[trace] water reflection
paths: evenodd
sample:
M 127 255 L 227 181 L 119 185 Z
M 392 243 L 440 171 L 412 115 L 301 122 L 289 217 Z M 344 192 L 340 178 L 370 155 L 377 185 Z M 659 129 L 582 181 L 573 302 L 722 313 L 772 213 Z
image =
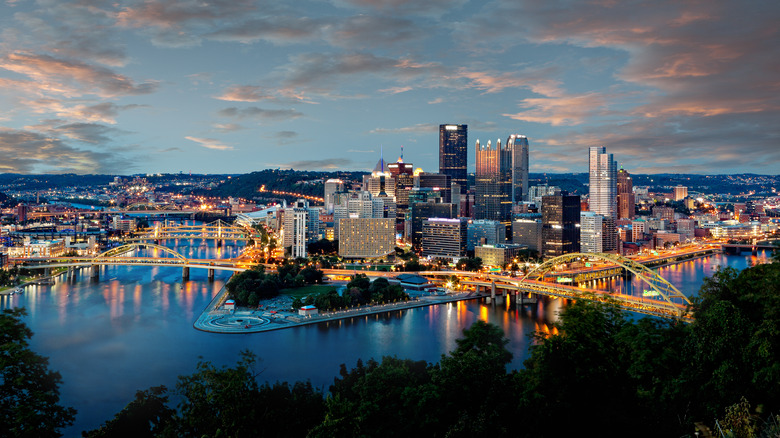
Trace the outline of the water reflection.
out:
M 386 355 L 435 362 L 454 347 L 463 330 L 477 320 L 484 320 L 501 327 L 509 340 L 508 348 L 515 354 L 509 367 L 518 369 L 527 356 L 530 334 L 535 330 L 555 334 L 553 324 L 567 301 L 555 299 L 540 299 L 536 304 L 490 303 L 476 300 L 400 311 L 250 335 L 224 335 L 200 332 L 192 328 L 193 321 L 221 289 L 230 274 L 217 270 L 214 283 L 208 282 L 206 270 L 192 269 L 190 281 L 182 282 L 181 267 L 109 266 L 101 269 L 98 281 L 90 280 L 88 270 L 79 270 L 72 282 L 59 277 L 54 285 L 27 287 L 24 294 L 0 297 L 0 308 L 23 306 L 30 312 L 26 321 L 35 334 L 31 341 L 33 349 L 50 358 L 50 367 L 63 375 L 62 402 L 79 410 L 75 426 L 66 431 L 66 436 L 78 436 L 81 430 L 96 427 L 122 408 L 138 390 L 161 384 L 174 387 L 177 376 L 194 372 L 199 356 L 218 365 L 234 365 L 240 351 L 248 349 L 261 357 L 262 380 L 311 380 L 315 386 L 327 388 L 337 374 L 341 362 L 353 367 L 357 359 L 381 358 Z M 678 266 L 662 268 L 661 273 L 685 293 L 696 293 L 705 275 L 711 275 L 716 266 L 730 265 L 740 269 L 767 258 L 764 253 L 758 257 L 719 256 L 689 261 Z M 182 239 L 174 249 L 195 258 L 238 256 L 240 245 L 228 243 L 220 249 L 200 239 Z M 641 287 L 633 282 L 610 281 L 607 287 L 641 293 Z

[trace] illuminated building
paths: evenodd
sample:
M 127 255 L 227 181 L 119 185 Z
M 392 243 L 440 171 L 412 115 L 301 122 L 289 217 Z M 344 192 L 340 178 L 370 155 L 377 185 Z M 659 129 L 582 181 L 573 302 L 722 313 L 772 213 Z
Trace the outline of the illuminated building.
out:
M 678 201 L 682 200 L 686 197 L 688 196 L 688 188 L 685 186 L 677 186 L 673 188 L 673 193 L 672 193 L 674 201 Z
M 467 189 L 467 162 L 468 158 L 467 125 L 449 124 L 439 126 L 439 173 L 450 176 L 452 183 L 458 184 L 462 192 Z
M 423 221 L 430 218 L 453 218 L 457 217 L 457 208 L 454 204 L 446 203 L 419 202 L 411 204 L 410 210 L 410 233 L 412 246 L 415 251 L 422 250 L 423 230 Z M 465 244 L 465 235 L 464 237 L 464 246 Z
M 442 202 L 449 203 L 452 201 L 451 187 L 452 181 L 450 176 L 442 173 L 436 173 L 420 172 L 413 176 L 413 187 L 422 189 L 429 188 L 437 190 L 441 192 Z
M 340 220 L 339 231 L 339 256 L 347 258 L 375 258 L 385 256 L 395 252 L 395 219 L 353 218 L 348 218 Z
M 486 220 L 473 220 L 468 223 L 467 230 L 467 250 L 472 251 L 476 246 L 485 245 L 492 245 L 504 243 L 506 239 L 506 227 L 498 221 Z
M 516 244 L 521 244 L 526 246 L 531 250 L 541 253 L 542 245 L 542 219 L 517 219 L 512 222 L 512 242 Z
M 512 151 L 512 193 L 511 198 L 513 203 L 525 201 L 530 201 L 528 196 L 529 154 L 529 144 L 526 136 L 523 135 L 511 134 L 507 141 L 507 148 Z
M 635 215 L 635 199 L 633 191 L 633 182 L 629 173 L 625 170 L 621 168 L 617 174 L 617 205 L 618 219 L 633 219 Z
M 588 253 L 603 253 L 603 240 L 602 236 L 603 230 L 603 225 L 602 221 L 604 217 L 591 211 L 582 211 L 580 214 L 580 242 L 581 252 Z
M 606 154 L 606 147 L 589 147 L 589 207 L 590 211 L 609 218 L 617 219 L 617 167 L 612 154 Z
M 542 197 L 542 251 L 541 255 L 545 258 L 555 257 L 570 253 L 579 252 L 580 248 L 580 230 L 579 226 L 580 212 L 580 197 L 563 192 L 559 195 L 546 196 Z
M 422 221 L 422 255 L 428 257 L 435 257 L 450 258 L 454 260 L 464 256 L 466 251 L 467 231 L 467 218 L 429 218 Z
M 334 210 L 336 204 L 335 197 L 336 192 L 343 192 L 345 187 L 343 181 L 339 179 L 328 179 L 324 184 L 324 202 L 327 214 L 332 214 Z
M 494 245 L 487 245 L 477 246 L 475 249 L 475 256 L 481 259 L 484 266 L 504 267 L 511 262 L 519 255 L 521 251 L 528 249 L 528 247 L 524 245 L 514 244 L 496 244 Z
M 502 146 L 499 139 L 494 149 L 489 140 L 486 146 L 481 146 L 478 139 L 476 145 L 475 203 L 474 218 L 480 219 L 496 220 L 508 226 L 511 220 L 512 206 L 511 194 L 512 186 L 512 151 Z

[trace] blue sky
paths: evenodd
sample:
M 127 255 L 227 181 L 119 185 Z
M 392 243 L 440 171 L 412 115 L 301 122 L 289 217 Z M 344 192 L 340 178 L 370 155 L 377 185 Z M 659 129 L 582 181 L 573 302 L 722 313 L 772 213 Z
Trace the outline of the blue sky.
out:
M 230 0 L 112 1 L 83 0 L 5 0 L 0 6 L 0 172 L 41 173 L 133 173 L 154 172 L 243 173 L 269 168 L 371 170 L 383 148 L 386 159 L 396 159 L 403 144 L 405 161 L 432 172 L 438 169 L 438 124 L 468 123 L 470 145 L 522 133 L 529 137 L 531 172 L 585 172 L 588 146 L 606 146 L 624 168 L 635 173 L 780 173 L 780 3 L 773 1 L 617 1 L 320 0 L 291 2 Z

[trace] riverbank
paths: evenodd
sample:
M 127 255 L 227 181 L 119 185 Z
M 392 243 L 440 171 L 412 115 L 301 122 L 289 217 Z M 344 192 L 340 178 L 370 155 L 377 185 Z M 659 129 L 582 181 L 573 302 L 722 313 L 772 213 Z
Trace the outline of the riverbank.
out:
M 480 298 L 487 295 L 471 292 L 461 292 L 444 295 L 427 295 L 416 297 L 408 301 L 364 306 L 329 312 L 324 312 L 313 315 L 303 316 L 292 310 L 292 297 L 282 296 L 269 300 L 265 300 L 257 310 L 247 309 L 238 309 L 234 311 L 224 310 L 223 305 L 227 298 L 227 292 L 224 287 L 211 302 L 193 324 L 194 328 L 205 332 L 239 334 L 255 333 L 301 326 L 395 311 L 429 306 L 439 304 Z

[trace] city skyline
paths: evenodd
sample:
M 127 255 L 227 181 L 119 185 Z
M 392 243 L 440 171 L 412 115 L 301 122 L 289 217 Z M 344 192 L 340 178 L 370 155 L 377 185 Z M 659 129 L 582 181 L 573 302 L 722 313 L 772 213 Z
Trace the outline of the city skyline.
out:
M 588 147 L 606 147 L 630 173 L 739 173 L 780 174 L 780 96 L 776 74 L 780 69 L 778 35 L 779 4 L 762 0 L 749 5 L 735 1 L 697 2 L 550 2 L 474 1 L 338 0 L 285 4 L 244 1 L 191 2 L 187 0 L 102 2 L 7 0 L 0 4 L 0 144 L 2 173 L 243 173 L 270 168 L 371 171 L 382 148 L 388 162 L 395 161 L 403 145 L 405 159 L 428 172 L 438 172 L 439 124 L 468 124 L 468 172 L 474 172 L 474 144 L 518 134 L 529 137 L 530 172 L 586 172 Z

